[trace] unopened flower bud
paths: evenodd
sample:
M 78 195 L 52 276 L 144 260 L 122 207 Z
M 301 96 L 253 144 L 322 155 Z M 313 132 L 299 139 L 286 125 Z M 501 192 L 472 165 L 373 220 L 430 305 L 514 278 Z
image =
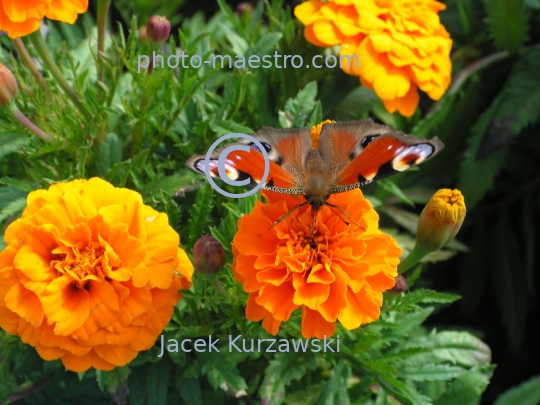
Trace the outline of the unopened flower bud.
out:
M 392 289 L 388 290 L 389 293 L 394 294 L 400 294 L 403 292 L 407 289 L 407 282 L 404 276 L 400 274 L 395 278 L 395 285 Z
M 161 16 L 153 15 L 149 20 L 146 27 L 147 29 L 147 36 L 155 43 L 163 42 L 168 39 L 170 34 L 171 28 L 171 24 L 165 16 Z
M 7 67 L 0 63 L 0 107 L 6 107 L 10 106 L 18 90 L 18 87 L 16 79 L 12 73 Z
M 211 275 L 217 274 L 224 265 L 225 263 L 225 251 L 221 243 L 212 236 L 206 235 L 198 239 L 193 248 L 194 265 L 196 270 L 202 274 Z
M 459 190 L 441 189 L 434 194 L 422 212 L 418 223 L 417 234 L 417 244 L 421 247 L 430 251 L 436 251 L 453 240 L 461 227 L 466 214 L 466 208 L 463 196 Z
M 253 12 L 253 7 L 251 3 L 245 2 L 244 3 L 240 3 L 236 8 L 236 10 L 237 14 L 241 16 L 246 12 L 247 12 L 250 14 L 254 13 Z

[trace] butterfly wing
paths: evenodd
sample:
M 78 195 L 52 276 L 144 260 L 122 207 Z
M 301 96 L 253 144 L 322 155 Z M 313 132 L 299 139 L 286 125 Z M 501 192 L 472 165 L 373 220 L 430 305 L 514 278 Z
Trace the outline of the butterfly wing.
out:
M 332 124 L 325 124 L 322 129 L 319 144 L 319 151 L 328 168 L 330 175 L 330 193 L 336 193 L 345 191 L 361 186 L 402 171 L 426 161 L 442 150 L 444 146 L 437 137 L 429 140 L 412 136 L 383 125 L 375 124 L 371 119 L 360 121 L 354 121 Z
M 290 194 L 301 194 L 303 177 L 303 158 L 312 146 L 308 129 L 278 129 L 263 127 L 258 131 L 250 135 L 259 141 L 265 149 L 268 155 L 270 163 L 270 168 L 268 177 L 263 188 L 274 191 Z M 225 171 L 230 179 L 237 181 L 250 179 L 249 186 L 255 186 L 260 183 L 265 171 L 265 164 L 264 157 L 256 144 L 244 138 L 240 138 L 237 142 L 222 147 L 213 152 L 209 161 L 209 170 L 212 177 L 220 178 L 218 167 L 218 157 L 228 147 L 238 145 L 246 145 L 250 147 L 250 151 L 232 150 L 227 156 L 225 162 Z M 186 165 L 198 173 L 205 174 L 204 162 L 206 156 L 194 155 L 187 161 Z

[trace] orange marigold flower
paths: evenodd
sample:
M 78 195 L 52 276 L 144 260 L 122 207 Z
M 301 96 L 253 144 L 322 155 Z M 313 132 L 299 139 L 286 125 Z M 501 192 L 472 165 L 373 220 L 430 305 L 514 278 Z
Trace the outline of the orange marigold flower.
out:
M 88 0 L 33 0 L 29 1 L 13 0 L 0 0 L 0 30 L 6 31 L 11 38 L 15 38 L 27 35 L 39 29 L 41 20 L 45 17 L 54 20 L 65 22 L 72 24 L 75 22 L 79 14 L 86 12 L 88 7 Z
M 383 299 L 382 292 L 394 286 L 401 250 L 394 239 L 378 230 L 378 214 L 358 188 L 347 192 L 331 195 L 328 202 L 341 206 L 364 230 L 354 225 L 349 226 L 327 206 L 323 206 L 317 211 L 315 230 L 311 235 L 313 212 L 309 205 L 297 210 L 272 228 L 268 229 L 273 223 L 306 199 L 267 191 L 262 192 L 268 203 L 257 202 L 252 213 L 243 216 L 238 223 L 238 231 L 233 240 L 233 270 L 235 277 L 249 294 L 246 312 L 247 318 L 253 321 L 263 320 L 265 330 L 274 335 L 278 333 L 281 322 L 288 320 L 292 312 L 302 307 L 302 334 L 304 338 L 331 336 L 335 331 L 335 323 L 338 319 L 346 329 L 350 330 L 378 319 Z
M 61 359 L 67 369 L 80 372 L 92 367 L 101 370 L 110 370 L 117 366 L 124 366 L 135 358 L 140 350 L 149 350 L 172 316 L 175 304 L 182 298 L 178 290 L 190 288 L 193 268 L 185 252 L 179 248 L 179 236 L 168 224 L 168 217 L 143 204 L 142 197 L 134 191 L 116 187 L 98 178 L 53 184 L 48 190 L 38 190 L 28 194 L 28 204 L 21 218 L 10 224 L 5 233 L 6 248 L 0 253 L 0 327 L 9 333 L 19 335 L 22 341 L 35 347 L 39 355 L 46 360 Z
M 435 100 L 440 99 L 449 86 L 451 73 L 450 53 L 452 42 L 438 15 L 447 6 L 434 0 L 331 0 L 327 2 L 313 0 L 302 3 L 295 8 L 295 16 L 306 26 L 304 33 L 306 39 L 311 43 L 318 46 L 341 45 L 340 55 L 349 57 L 356 55 L 358 59 L 358 66 L 353 58 L 343 58 L 342 68 L 346 73 L 359 76 L 363 85 L 374 90 L 383 101 L 387 110 L 392 113 L 398 110 L 403 116 L 413 116 L 419 101 L 418 87 Z

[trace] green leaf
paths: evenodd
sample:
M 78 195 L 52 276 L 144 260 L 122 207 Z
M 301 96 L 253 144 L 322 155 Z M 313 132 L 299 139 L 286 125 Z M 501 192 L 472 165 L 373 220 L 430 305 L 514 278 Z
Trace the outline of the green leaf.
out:
M 490 364 L 491 360 L 491 350 L 485 343 L 467 332 L 444 331 L 439 333 L 433 333 L 429 335 L 409 340 L 402 344 L 401 348 L 423 348 L 425 352 L 414 354 L 403 360 L 404 367 L 421 366 L 428 364 L 445 363 L 464 367 L 485 366 Z
M 5 219 L 14 214 L 22 212 L 25 208 L 27 204 L 27 202 L 26 198 L 22 198 L 14 200 L 13 200 L 0 210 L 0 222 L 4 221 Z
M 487 22 L 489 24 L 491 35 L 497 45 L 502 48 L 507 50 L 511 53 L 516 53 L 521 47 L 527 36 L 527 32 L 529 28 L 528 23 L 528 18 L 525 7 L 524 0 L 488 0 L 484 2 L 487 15 L 488 15 Z
M 176 385 L 180 393 L 182 399 L 186 404 L 193 405 L 203 405 L 202 394 L 201 387 L 198 379 L 192 378 L 183 378 L 179 376 L 177 379 Z
M 190 245 L 194 244 L 196 240 L 200 237 L 207 227 L 208 217 L 213 207 L 213 200 L 212 198 L 213 194 L 212 189 L 209 184 L 206 182 L 202 184 L 197 193 L 196 199 L 191 211 L 191 216 L 189 222 Z
M 275 32 L 273 33 L 269 33 L 261 36 L 255 45 L 249 48 L 246 54 L 246 60 L 252 55 L 270 55 L 272 50 L 274 50 L 280 40 L 283 36 L 283 34 L 279 32 Z
M 15 178 L 3 177 L 1 178 L 0 179 L 0 184 L 4 184 L 4 185 L 13 187 L 19 190 L 27 192 L 31 192 L 35 190 L 38 186 L 37 184 L 24 181 Z
M 468 371 L 462 367 L 445 364 L 426 364 L 415 367 L 404 367 L 399 370 L 400 377 L 417 381 L 448 381 L 457 377 Z
M 96 161 L 96 166 L 97 172 L 100 177 L 105 177 L 110 168 L 111 168 L 116 164 L 122 162 L 122 143 L 119 137 L 114 133 L 108 133 L 103 142 L 99 146 L 99 150 L 98 155 Z
M 510 389 L 498 397 L 494 405 L 513 405 L 517 404 L 522 405 L 536 405 L 540 403 L 540 375 L 532 378 L 516 387 Z
M 170 195 L 177 195 L 184 188 L 193 184 L 194 178 L 198 177 L 195 173 L 185 172 L 181 175 L 175 175 L 160 177 L 147 183 L 141 193 L 146 197 L 150 197 L 158 195 L 163 191 Z
M 213 352 L 201 352 L 197 353 L 197 357 L 201 365 L 202 374 L 207 376 L 209 382 L 216 391 L 223 383 L 226 383 L 228 389 L 234 393 L 247 389 L 247 385 L 234 364 L 232 364 L 222 353 L 211 351 Z
M 406 195 L 392 180 L 388 179 L 382 179 L 377 182 L 379 186 L 389 193 L 395 196 L 401 200 L 403 202 L 413 207 L 414 207 L 414 204 Z
M 322 387 L 322 392 L 317 405 L 350 405 L 351 403 L 347 390 L 348 380 L 351 373 L 350 365 L 343 360 L 340 360 L 338 364 L 332 369 L 330 378 Z
M 307 84 L 303 89 L 299 91 L 296 97 L 288 99 L 285 105 L 284 111 L 279 111 L 279 122 L 282 128 L 299 128 L 305 126 L 316 105 L 315 99 L 317 95 L 317 83 L 314 81 Z
M 469 210 L 492 188 L 496 176 L 505 163 L 511 141 L 527 126 L 536 124 L 540 118 L 540 77 L 537 73 L 540 69 L 540 48 L 533 48 L 521 56 L 516 63 L 504 87 L 490 106 L 480 117 L 471 130 L 471 135 L 463 163 L 460 168 L 457 188 L 461 190 L 465 197 Z
M 493 366 L 487 366 L 489 367 L 477 368 L 465 373 L 449 384 L 445 393 L 438 399 L 434 403 L 434 405 L 475 405 L 479 404 L 481 395 L 486 388 L 493 373 Z
M 0 135 L 0 162 L 3 157 L 8 155 L 16 151 L 20 151 L 22 146 L 29 142 L 29 138 L 27 135 L 14 133 L 5 133 Z
M 285 386 L 289 384 L 293 379 L 300 380 L 306 374 L 307 370 L 316 368 L 315 360 L 312 355 L 301 353 L 289 352 L 276 354 L 275 358 L 269 362 L 269 366 L 265 369 L 265 375 L 260 390 L 260 394 L 261 400 L 265 398 L 269 399 L 269 405 L 278 405 L 283 403 L 285 394 Z
M 214 120 L 210 122 L 210 128 L 219 136 L 235 133 L 250 134 L 254 132 L 251 128 L 237 123 L 231 120 Z
M 147 382 L 147 389 L 146 387 L 148 404 L 165 404 L 167 400 L 168 386 L 170 375 L 170 365 L 169 361 L 162 360 L 151 365 L 148 371 L 146 380 Z

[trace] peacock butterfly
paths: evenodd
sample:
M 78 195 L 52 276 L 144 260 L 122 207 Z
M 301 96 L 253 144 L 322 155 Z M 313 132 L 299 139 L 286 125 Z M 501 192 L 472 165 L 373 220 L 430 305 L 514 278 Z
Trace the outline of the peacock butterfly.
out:
M 309 203 L 315 212 L 324 205 L 337 209 L 358 226 L 342 208 L 327 201 L 331 194 L 343 192 L 368 184 L 419 164 L 431 158 L 445 147 L 437 137 L 428 140 L 405 134 L 384 125 L 374 123 L 371 119 L 363 120 L 323 124 L 318 142 L 311 139 L 309 129 L 279 129 L 264 127 L 251 135 L 265 148 L 270 164 L 269 174 L 262 188 L 276 192 L 291 194 L 303 194 L 307 201 L 298 205 L 274 223 L 273 227 L 297 209 Z M 265 169 L 264 155 L 255 143 L 246 139 L 239 139 L 238 141 L 216 150 L 211 154 L 208 165 L 210 176 L 219 178 L 218 161 L 220 153 L 228 149 L 225 161 L 225 172 L 229 178 L 235 181 L 243 181 L 254 187 L 260 183 Z M 185 165 L 198 173 L 205 174 L 205 156 L 192 155 Z M 246 151 L 230 149 L 230 145 L 249 145 L 250 151 Z

